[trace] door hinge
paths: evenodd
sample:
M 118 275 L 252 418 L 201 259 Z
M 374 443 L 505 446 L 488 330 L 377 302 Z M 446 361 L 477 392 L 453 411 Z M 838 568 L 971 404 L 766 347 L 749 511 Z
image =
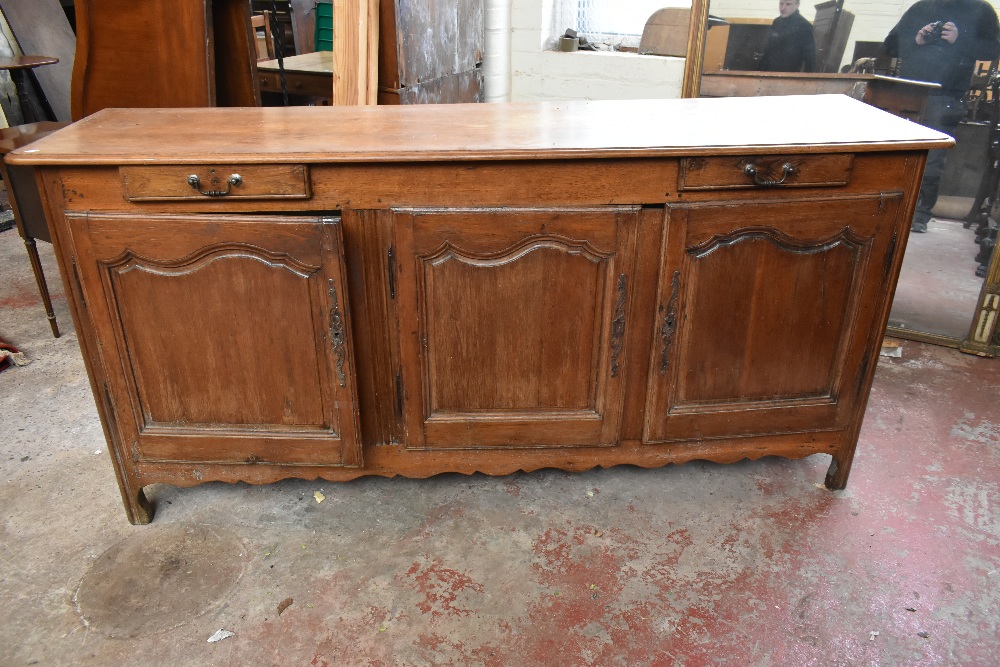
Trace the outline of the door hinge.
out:
M 860 396 L 865 386 L 865 381 L 870 361 L 869 355 L 867 354 L 863 357 L 860 371 L 855 389 L 855 395 Z
M 80 279 L 77 266 L 76 258 L 72 256 L 71 262 L 74 279 L 82 308 L 87 308 L 87 306 Z
M 610 346 L 611 350 L 611 365 L 610 374 L 612 378 L 617 377 L 620 368 L 619 359 L 622 349 L 625 330 L 625 304 L 627 296 L 627 275 L 623 273 L 619 275 L 617 288 L 618 294 L 613 311 L 611 338 Z
M 401 374 L 398 370 L 395 379 L 396 407 L 396 413 L 397 417 L 402 417 L 403 411 L 403 391 L 401 379 Z
M 668 369 L 672 344 L 677 327 L 678 316 L 677 311 L 677 305 L 679 289 L 679 282 L 680 270 L 675 270 L 672 276 L 669 300 L 665 307 L 661 304 L 659 308 L 660 312 L 665 312 L 660 329 L 661 342 L 662 346 L 660 364 L 660 374 L 665 375 Z
M 892 267 L 897 241 L 897 234 L 894 232 L 887 251 L 884 264 L 884 279 L 887 279 L 890 273 Z
M 346 375 L 344 370 L 345 358 L 345 336 L 343 319 L 340 314 L 335 282 L 331 278 L 328 282 L 328 292 L 330 299 L 329 328 L 330 342 L 335 353 L 336 373 L 341 387 L 346 387 Z
M 392 246 L 389 246 L 387 254 L 387 260 L 388 282 L 390 298 L 395 299 L 395 271 L 396 273 L 394 250 Z

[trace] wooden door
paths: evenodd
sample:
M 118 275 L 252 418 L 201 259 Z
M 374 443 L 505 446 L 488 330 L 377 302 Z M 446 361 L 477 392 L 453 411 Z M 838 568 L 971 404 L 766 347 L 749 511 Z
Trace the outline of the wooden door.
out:
M 903 201 L 898 193 L 847 198 L 668 206 L 668 229 L 658 289 L 658 314 L 649 378 L 644 439 L 649 442 L 837 429 L 845 426 L 861 391 L 867 363 L 866 347 L 873 336 L 880 336 L 885 300 L 877 295 L 889 278 L 896 241 L 893 229 Z
M 131 458 L 142 461 L 361 465 L 348 311 L 342 261 L 339 220 L 265 216 L 68 214 L 85 305 L 96 332 L 116 428 Z
M 586 209 L 528 209 L 400 210 L 388 213 L 394 217 L 399 270 L 394 278 L 399 319 L 406 446 L 417 449 L 585 446 L 617 444 L 623 404 L 623 372 L 629 335 L 627 329 L 637 209 L 622 206 Z

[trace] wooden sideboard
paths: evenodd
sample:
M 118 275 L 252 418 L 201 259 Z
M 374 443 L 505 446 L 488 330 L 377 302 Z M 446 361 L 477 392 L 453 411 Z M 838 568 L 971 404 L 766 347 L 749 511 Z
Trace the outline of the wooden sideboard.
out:
M 290 477 L 348 480 L 365 474 L 422 477 L 449 471 L 497 475 L 546 467 L 579 470 L 623 464 L 651 467 L 697 459 L 725 462 L 771 455 L 797 458 L 817 453 L 833 455 L 826 486 L 845 487 L 863 417 L 927 150 L 952 144 L 950 138 L 838 94 L 795 97 L 386 107 L 105 110 L 9 156 L 10 162 L 37 167 L 60 267 L 130 521 L 145 524 L 153 513 L 141 489 L 153 482 L 187 486 L 213 480 L 265 483 Z

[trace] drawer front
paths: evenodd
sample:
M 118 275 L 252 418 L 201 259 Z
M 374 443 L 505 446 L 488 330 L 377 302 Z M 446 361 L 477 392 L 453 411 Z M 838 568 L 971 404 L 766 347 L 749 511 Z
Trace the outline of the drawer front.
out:
M 210 199 L 308 199 L 311 195 L 307 166 L 302 165 L 173 165 L 169 166 L 121 166 L 120 171 L 125 198 L 129 201 L 203 200 Z
M 331 74 L 296 72 L 286 72 L 286 90 L 289 94 L 325 98 L 331 98 L 333 87 Z M 261 92 L 281 93 L 280 74 L 258 70 L 258 80 Z
M 853 154 L 825 154 L 821 155 L 766 155 L 698 157 L 682 159 L 678 186 L 680 190 L 742 189 L 777 187 L 820 187 L 841 186 L 849 184 L 853 158 Z

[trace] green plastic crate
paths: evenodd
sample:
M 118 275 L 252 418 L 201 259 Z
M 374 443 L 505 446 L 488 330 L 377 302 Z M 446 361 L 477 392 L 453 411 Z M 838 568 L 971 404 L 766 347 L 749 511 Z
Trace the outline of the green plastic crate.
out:
M 315 6 L 315 18 L 314 47 L 316 51 L 332 51 L 333 47 L 333 3 L 321 2 Z

